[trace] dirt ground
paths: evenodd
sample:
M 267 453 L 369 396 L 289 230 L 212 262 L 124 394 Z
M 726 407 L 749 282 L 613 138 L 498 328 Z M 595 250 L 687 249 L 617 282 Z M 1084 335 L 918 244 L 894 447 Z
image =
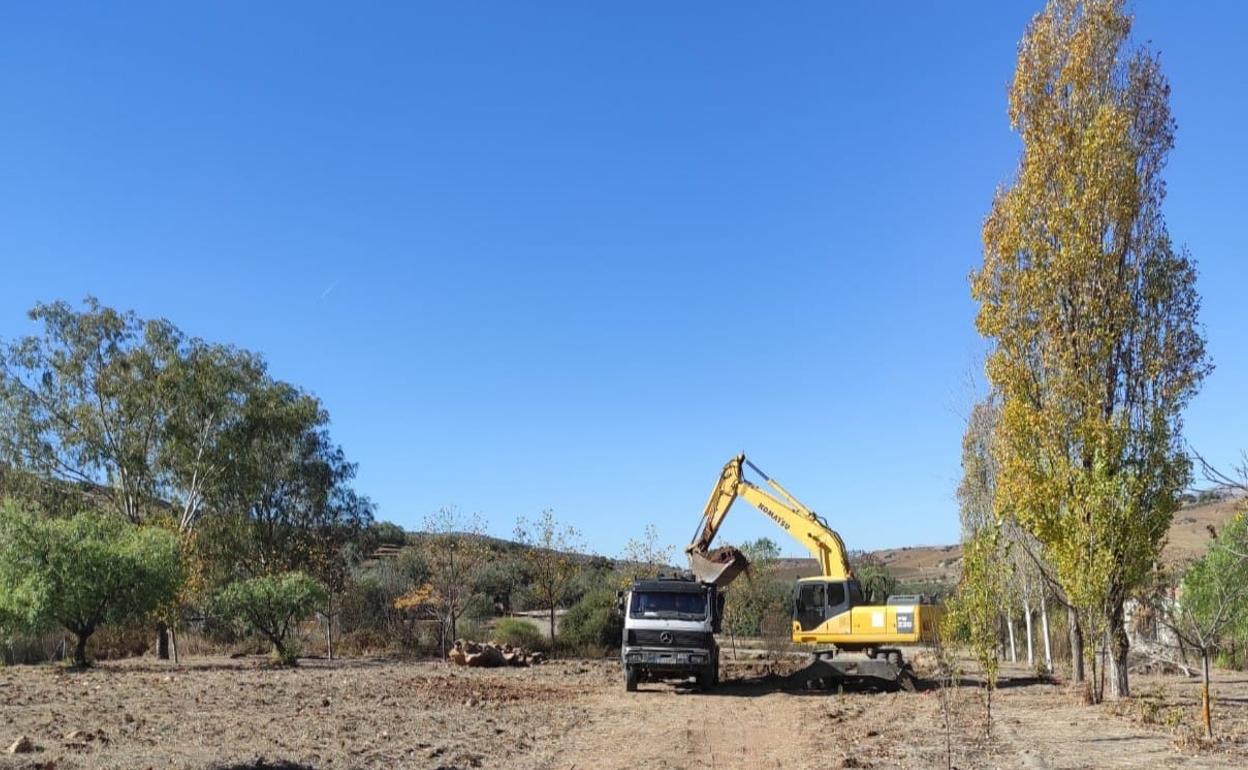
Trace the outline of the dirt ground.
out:
M 984 739 L 982 691 L 972 686 L 908 693 L 784 692 L 754 669 L 725 663 L 725 684 L 711 695 L 671 684 L 643 684 L 640 693 L 626 694 L 618 664 L 606 661 L 559 661 L 530 669 L 451 669 L 435 662 L 307 661 L 297 670 L 275 670 L 262 660 L 196 659 L 178 666 L 144 659 L 103 664 L 87 672 L 68 672 L 56 666 L 0 668 L 0 751 L 24 735 L 38 747 L 32 754 L 0 754 L 0 768 L 283 768 L 527 768 L 572 769 L 710 768 L 946 767 L 949 753 L 957 768 L 1231 768 L 1248 766 L 1248 675 L 1219 673 L 1214 714 L 1222 737 L 1211 744 L 1195 740 L 1198 684 L 1178 677 L 1139 676 L 1132 681 L 1138 696 L 1127 703 L 1088 707 L 1075 691 L 1058 684 L 1036 682 L 1021 669 L 1010 669 L 995 696 L 992 740 Z

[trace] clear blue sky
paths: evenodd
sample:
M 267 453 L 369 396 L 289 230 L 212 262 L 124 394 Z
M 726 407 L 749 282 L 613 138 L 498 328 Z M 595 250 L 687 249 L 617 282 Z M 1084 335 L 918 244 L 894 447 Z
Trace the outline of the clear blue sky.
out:
M 721 463 L 741 449 L 836 525 L 852 548 L 955 541 L 959 438 L 984 347 L 974 332 L 966 276 L 979 260 L 979 226 L 995 185 L 1009 178 L 1019 153 L 1004 112 L 1016 45 L 1036 2 L 914 3 L 888 13 L 877 3 L 179 3 L 5 4 L 0 22 L 0 337 L 28 333 L 24 311 L 36 301 L 97 295 L 105 303 L 171 319 L 190 333 L 264 352 L 276 374 L 321 396 L 333 416 L 333 433 L 360 467 L 358 486 L 380 504 L 380 516 L 410 527 L 443 504 L 481 513 L 497 535 L 546 507 L 581 528 L 593 549 L 612 556 L 648 521 L 672 544 L 686 543 Z M 1217 461 L 1230 462 L 1248 445 L 1245 221 L 1248 5 L 1138 2 L 1136 35 L 1161 49 L 1180 131 L 1168 174 L 1170 232 L 1197 257 L 1210 350 L 1218 367 L 1188 415 L 1189 440 Z M 769 535 L 797 554 L 764 517 L 743 506 L 724 527 L 730 540 Z

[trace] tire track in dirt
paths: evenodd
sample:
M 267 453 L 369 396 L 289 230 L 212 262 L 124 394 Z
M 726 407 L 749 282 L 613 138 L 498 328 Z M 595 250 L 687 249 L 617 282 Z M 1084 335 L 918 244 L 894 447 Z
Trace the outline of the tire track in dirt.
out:
M 638 768 L 705 768 L 709 770 L 744 770 L 748 768 L 794 768 L 826 766 L 826 756 L 809 753 L 807 737 L 800 733 L 798 715 L 787 712 L 781 693 L 741 693 L 729 688 L 707 694 L 666 685 L 644 685 L 638 693 L 626 693 L 621 682 L 619 691 L 590 695 L 584 708 L 595 715 L 592 720 L 565 735 L 553 760 L 542 768 L 565 770 L 592 768 L 596 770 L 634 770 Z

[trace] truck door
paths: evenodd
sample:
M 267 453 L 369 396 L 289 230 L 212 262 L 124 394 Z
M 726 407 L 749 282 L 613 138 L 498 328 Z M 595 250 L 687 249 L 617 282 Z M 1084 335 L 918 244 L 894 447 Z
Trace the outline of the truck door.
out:
M 822 624 L 827 616 L 826 590 L 824 583 L 798 583 L 795 592 L 794 617 L 802 631 L 813 630 Z

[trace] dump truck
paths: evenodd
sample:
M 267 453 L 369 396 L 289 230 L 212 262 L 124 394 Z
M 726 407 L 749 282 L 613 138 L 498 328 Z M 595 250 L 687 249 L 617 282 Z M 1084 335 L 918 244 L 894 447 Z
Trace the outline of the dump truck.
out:
M 621 653 L 627 692 L 636 691 L 639 682 L 650 681 L 695 679 L 701 690 L 709 690 L 717 684 L 719 676 L 719 648 L 714 634 L 719 633 L 723 612 L 723 595 L 716 585 L 701 582 L 690 572 L 633 581 L 629 589 L 620 594 L 620 609 L 624 619 Z

